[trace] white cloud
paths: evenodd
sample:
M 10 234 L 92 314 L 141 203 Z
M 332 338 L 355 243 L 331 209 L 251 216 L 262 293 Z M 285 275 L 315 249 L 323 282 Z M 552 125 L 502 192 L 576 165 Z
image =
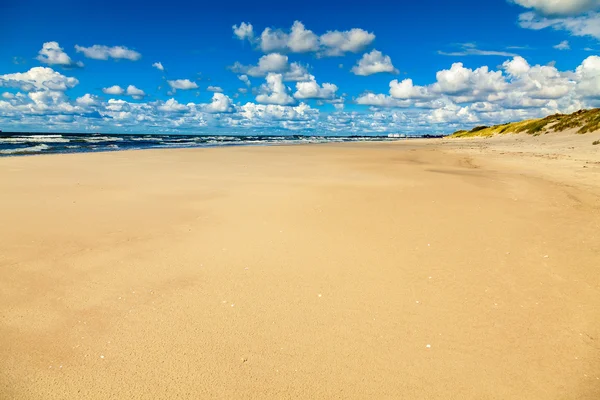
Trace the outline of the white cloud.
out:
M 1 94 L 4 99 L 14 99 L 15 97 L 15 95 L 9 92 L 5 92 Z
M 283 76 L 284 81 L 303 81 L 310 80 L 312 75 L 310 75 L 305 67 L 295 62 L 294 62 L 289 65 L 289 70 L 284 73 Z
M 399 72 L 393 65 L 390 57 L 381 53 L 380 51 L 374 49 L 369 53 L 365 53 L 355 66 L 350 71 L 356 75 L 366 76 L 378 73 L 397 73 Z
M 143 99 L 146 95 L 144 91 L 132 85 L 129 85 L 126 90 L 126 94 L 133 97 L 133 98 L 138 100 Z
M 506 61 L 503 63 L 503 67 L 508 74 L 517 77 L 521 76 L 526 73 L 530 70 L 530 66 L 528 62 L 522 57 L 518 56 L 519 57 L 515 57 L 511 60 Z
M 157 108 L 160 111 L 172 113 L 170 112 L 181 112 L 188 111 L 189 107 L 178 102 L 173 97 L 165 102 L 158 105 Z
M 250 79 L 248 79 L 248 75 L 242 74 L 244 75 L 239 75 L 238 78 L 240 81 L 245 82 L 243 83 L 247 86 L 251 86 Z
M 300 21 L 295 21 L 292 26 L 290 35 L 289 40 L 287 45 L 292 52 L 296 53 L 300 53 L 311 52 L 316 51 L 319 47 L 319 37 L 310 30 L 305 29 L 305 27 Z
M 505 98 L 509 99 L 513 98 L 512 103 L 518 102 L 519 98 L 526 99 L 542 100 L 555 99 L 559 99 L 567 95 L 573 89 L 574 81 L 569 77 L 570 73 L 562 73 L 552 66 L 531 66 L 522 57 L 517 57 L 512 60 L 503 63 L 503 67 L 510 78 L 504 91 L 499 93 L 497 97 L 491 100 L 501 101 Z
M 283 81 L 283 77 L 281 74 L 269 73 L 266 78 L 266 84 L 261 85 L 260 94 L 255 98 L 258 103 L 266 104 L 287 105 L 295 102 L 294 98 L 289 95 L 288 90 Z
M 377 94 L 369 92 L 361 95 L 355 100 L 356 104 L 365 105 L 380 107 L 407 107 L 412 104 L 408 101 L 399 100 L 387 95 L 383 94 Z
M 111 47 L 103 45 L 94 45 L 90 47 L 86 47 L 75 45 L 76 52 L 81 52 L 88 58 L 99 60 L 108 60 L 109 58 L 118 59 L 125 59 L 133 61 L 138 61 L 141 57 L 140 53 L 123 46 L 117 46 Z
M 335 98 L 335 95 L 338 88 L 335 84 L 328 83 L 324 83 L 320 87 L 313 76 L 312 79 L 308 81 L 298 82 L 296 84 L 296 91 L 293 96 L 297 99 L 331 99 Z
M 104 88 L 102 89 L 103 93 L 113 95 L 120 95 L 124 94 L 125 90 L 119 86 L 117 85 L 115 85 L 110 87 Z
M 252 24 L 242 22 L 239 26 L 235 25 L 232 27 L 235 36 L 241 40 L 247 40 L 254 44 L 265 53 L 301 53 L 314 52 L 321 56 L 340 56 L 348 52 L 356 53 L 363 50 L 374 41 L 375 35 L 360 28 L 356 28 L 346 31 L 329 31 L 320 36 L 305 27 L 303 23 L 295 20 L 289 32 L 279 29 L 265 28 L 259 37 L 255 39 Z
M 271 73 L 281 73 L 284 81 L 293 81 L 310 80 L 310 75 L 305 67 L 295 62 L 288 64 L 288 55 L 283 55 L 279 53 L 271 53 L 260 57 L 258 64 L 255 66 L 245 66 L 237 62 L 229 68 L 236 73 L 240 73 L 245 74 L 238 77 L 249 86 L 250 83 L 246 75 L 254 77 L 264 77 Z
M 46 112 L 49 113 L 58 113 L 56 112 L 69 113 L 75 111 L 75 107 L 68 102 L 65 94 L 61 91 L 38 91 L 28 93 L 28 96 L 34 104 L 35 112 L 42 113 Z
M 249 120 L 263 120 L 267 121 L 272 120 L 301 120 L 315 117 L 319 112 L 304 103 L 301 103 L 296 107 L 268 104 L 270 105 L 257 104 L 249 102 L 240 107 L 240 115 Z
M 237 62 L 231 67 L 232 71 L 238 73 L 243 73 L 253 77 L 263 77 L 272 72 L 280 73 L 285 71 L 289 68 L 287 56 L 277 53 L 271 53 L 260 57 L 257 66 L 245 66 Z
M 64 51 L 57 42 L 53 41 L 44 43 L 42 48 L 39 53 L 37 60 L 43 63 L 50 65 L 60 65 L 66 67 L 82 67 L 84 66 L 82 62 L 74 62 Z
M 223 90 L 222 88 L 217 86 L 212 86 L 212 85 L 207 87 L 207 91 L 216 92 L 223 92 Z
M 164 71 L 165 69 L 161 62 L 156 62 L 152 64 L 152 68 L 153 67 L 161 71 Z
M 430 113 L 427 121 L 436 123 L 458 121 L 473 122 L 477 117 L 488 121 L 501 122 L 501 118 L 532 118 L 540 114 L 548 114 L 558 112 L 571 112 L 585 106 L 592 106 L 600 101 L 600 57 L 590 56 L 574 72 L 557 70 L 554 65 L 530 65 L 523 57 L 516 57 L 503 63 L 501 70 L 494 71 L 485 66 L 475 69 L 466 68 L 460 63 L 454 63 L 450 69 L 438 71 L 435 83 L 424 86 L 416 86 L 411 79 L 406 79 L 401 82 L 394 80 L 390 83 L 389 95 L 383 94 L 365 93 L 356 99 L 356 103 L 379 107 L 411 107 L 425 109 L 442 110 Z
M 226 113 L 232 111 L 232 100 L 227 96 L 221 93 L 214 93 L 212 99 L 211 103 L 203 107 L 204 111 L 211 113 Z
M 340 56 L 348 52 L 356 53 L 363 50 L 372 43 L 375 38 L 374 34 L 359 28 L 355 28 L 348 31 L 329 31 L 320 37 L 320 41 L 324 49 L 322 55 L 327 56 Z
M 549 18 L 535 14 L 534 12 L 527 12 L 519 15 L 519 25 L 525 29 L 539 30 L 547 28 L 551 28 L 555 30 L 564 30 L 575 36 L 589 36 L 600 40 L 600 13 L 591 13 L 579 16 L 573 17 Z
M 445 94 L 464 94 L 476 96 L 481 93 L 487 93 L 502 90 L 505 84 L 501 71 L 489 71 L 489 67 L 485 66 L 472 70 L 464 67 L 462 63 L 454 63 L 450 69 L 437 72 L 437 81 L 433 86 L 434 91 Z
M 178 79 L 176 80 L 168 80 L 167 82 L 172 89 L 175 90 L 179 89 L 182 90 L 186 90 L 197 89 L 198 85 L 194 82 L 193 82 L 188 79 Z
M 484 50 L 478 49 L 475 43 L 464 43 L 460 44 L 461 50 L 449 52 L 442 51 L 438 51 L 438 54 L 442 55 L 451 56 L 496 56 L 513 57 L 518 55 L 510 52 L 503 51 L 491 50 Z
M 554 46 L 552 47 L 558 50 L 570 50 L 569 40 L 565 40 Z
M 390 82 L 390 95 L 395 98 L 404 100 L 409 99 L 427 99 L 432 97 L 432 93 L 425 87 L 413 85 L 412 79 L 405 79 L 401 82 L 398 82 L 398 80 L 394 80 Z
M 67 77 L 59 73 L 48 67 L 35 67 L 24 73 L 19 73 L 0 75 L 0 87 L 17 87 L 24 91 L 41 90 L 47 90 L 64 91 L 77 85 L 80 82 L 75 78 L 71 77 Z
M 99 104 L 99 100 L 98 97 L 90 94 L 86 94 L 76 99 L 76 104 L 81 105 L 79 106 L 87 107 Z
M 248 75 L 256 77 L 260 76 L 264 76 L 270 72 L 281 72 L 285 71 L 288 67 L 288 57 L 277 53 L 271 53 L 260 58 L 257 66 L 253 67 L 248 70 Z
M 254 39 L 254 35 L 253 26 L 249 23 L 242 22 L 239 26 L 235 25 L 232 26 L 232 27 L 234 34 L 238 39 L 243 40 L 247 39 L 252 40 Z
M 252 85 L 247 75 L 243 74 L 241 75 L 238 76 L 238 77 L 242 82 L 248 86 Z
M 513 2 L 523 7 L 532 9 L 539 13 L 539 14 L 551 16 L 568 16 L 577 15 L 600 8 L 600 0 L 510 0 Z
M 267 28 L 262 32 L 260 40 L 260 46 L 263 52 L 267 53 L 275 51 L 289 51 L 295 53 L 313 52 L 319 50 L 319 38 L 311 31 L 306 29 L 304 25 L 299 21 L 295 21 L 292 26 L 289 34 L 279 30 L 274 30 Z
M 426 117 L 431 123 L 438 124 L 446 124 L 450 122 L 469 123 L 475 123 L 479 121 L 476 115 L 467 107 L 460 107 L 452 103 L 448 103 L 442 107 L 434 110 Z
M 600 56 L 590 56 L 584 60 L 580 66 L 575 71 L 577 82 L 577 93 L 585 98 L 600 99 Z

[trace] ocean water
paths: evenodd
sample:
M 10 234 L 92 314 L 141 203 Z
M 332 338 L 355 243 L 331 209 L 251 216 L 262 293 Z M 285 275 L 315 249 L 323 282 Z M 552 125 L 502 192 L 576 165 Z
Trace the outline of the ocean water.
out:
M 18 133 L 4 134 L 0 133 L 0 156 L 10 156 L 61 153 L 92 152 L 162 148 L 180 148 L 246 145 L 267 145 L 313 143 L 401 140 L 405 138 L 354 136 L 343 137 L 307 136 L 219 136 L 197 135 L 131 135 L 81 134 L 32 134 Z

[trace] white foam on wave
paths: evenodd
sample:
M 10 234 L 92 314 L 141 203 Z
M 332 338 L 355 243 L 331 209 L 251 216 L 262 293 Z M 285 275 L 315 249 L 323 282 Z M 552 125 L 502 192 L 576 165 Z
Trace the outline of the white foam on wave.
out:
M 13 143 L 17 144 L 28 143 L 68 143 L 70 140 L 59 135 L 35 135 L 33 136 L 22 136 L 12 137 L 0 138 L 0 143 Z
M 84 139 L 85 142 L 92 143 L 110 142 L 117 141 L 122 141 L 125 139 L 118 137 L 99 136 L 101 137 L 88 137 Z
M 134 137 L 128 138 L 128 140 L 135 141 L 150 141 L 159 142 L 165 140 L 161 137 L 150 137 L 147 136 L 143 137 Z
M 38 145 L 29 147 L 14 149 L 10 149 L 0 150 L 1 155 L 2 154 L 11 154 L 28 153 L 32 153 L 41 152 L 50 148 L 50 146 L 43 144 Z

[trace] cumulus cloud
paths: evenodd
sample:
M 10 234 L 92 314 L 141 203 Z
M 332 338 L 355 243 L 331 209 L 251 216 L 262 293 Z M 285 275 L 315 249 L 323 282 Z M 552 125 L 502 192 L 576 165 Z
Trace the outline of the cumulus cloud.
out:
M 428 88 L 414 85 L 412 79 L 405 79 L 401 82 L 394 80 L 389 83 L 390 89 L 389 93 L 393 98 L 406 100 L 407 99 L 427 99 L 433 96 L 430 92 Z
M 232 111 L 232 101 L 229 97 L 222 93 L 214 93 L 212 99 L 211 103 L 204 106 L 203 110 L 209 113 L 227 113 Z
M 256 102 L 264 104 L 287 105 L 295 102 L 294 98 L 289 95 L 288 90 L 283 82 L 283 78 L 282 74 L 270 73 L 266 77 L 266 83 L 262 85 L 261 84 L 260 93 L 256 98 Z
M 271 53 L 260 58 L 257 66 L 251 67 L 246 71 L 247 74 L 254 77 L 267 76 L 265 75 L 271 72 L 277 72 L 275 73 L 283 72 L 288 69 L 288 57 L 284 55 L 277 53 Z
M 570 16 L 582 14 L 593 10 L 600 9 L 600 0 L 509 0 L 523 7 L 535 10 L 539 14 L 550 16 Z
M 439 93 L 456 95 L 459 94 L 468 94 L 474 96 L 478 96 L 479 94 L 497 91 L 504 89 L 505 83 L 501 71 L 491 71 L 485 66 L 472 70 L 464 67 L 462 63 L 454 63 L 449 70 L 443 70 L 436 73 L 437 82 L 433 86 L 433 90 Z
M 76 62 L 71 59 L 64 51 L 57 42 L 53 41 L 44 43 L 42 48 L 38 54 L 37 60 L 43 63 L 50 65 L 59 65 L 65 67 L 82 67 L 84 66 L 82 62 Z
M 141 54 L 138 52 L 123 46 L 115 46 L 111 47 L 103 45 L 94 45 L 90 47 L 86 47 L 75 45 L 76 51 L 83 53 L 85 57 L 98 60 L 108 60 L 109 58 L 116 59 L 126 59 L 132 61 L 136 61 L 141 58 Z
M 178 79 L 176 80 L 168 80 L 167 82 L 173 91 L 174 90 L 186 90 L 197 89 L 198 85 L 194 82 L 193 82 L 188 79 Z
M 232 28 L 235 36 L 240 40 L 246 40 L 244 39 L 253 40 L 254 38 L 254 33 L 252 24 L 243 22 L 238 26 L 239 25 L 233 25 Z
M 156 62 L 152 64 L 152 68 L 153 67 L 161 71 L 164 71 L 165 69 L 161 62 Z
M 160 111 L 170 113 L 177 112 L 181 112 L 188 111 L 189 107 L 185 105 L 178 102 L 174 99 L 172 98 L 163 103 L 162 102 L 158 104 L 157 109 Z
M 48 67 L 35 67 L 24 73 L 19 73 L 0 75 L 0 87 L 14 87 L 19 88 L 24 91 L 45 90 L 64 91 L 77 85 L 80 82 L 75 78 L 71 77 L 67 77 Z
M 238 76 L 238 77 L 246 86 L 250 86 L 251 84 L 251 83 L 247 75 L 243 74 L 241 75 Z
M 356 75 L 366 76 L 378 73 L 393 73 L 397 74 L 399 72 L 393 65 L 390 57 L 381 53 L 380 51 L 374 49 L 369 53 L 365 53 L 355 66 L 350 71 Z
M 586 98 L 600 100 L 600 56 L 590 56 L 584 60 L 580 66 L 578 66 L 575 72 L 577 93 Z
M 263 52 L 267 53 L 275 51 L 287 51 L 297 53 L 313 52 L 319 50 L 319 38 L 311 31 L 306 29 L 304 25 L 299 21 L 295 21 L 292 26 L 289 34 L 279 30 L 273 30 L 267 27 L 262 33 L 260 39 L 260 46 Z
M 284 81 L 301 81 L 310 80 L 311 76 L 305 67 L 298 63 L 292 62 L 289 67 L 289 68 L 283 75 Z
M 293 96 L 297 99 L 322 99 L 329 100 L 335 98 L 336 92 L 338 88 L 335 84 L 327 83 L 323 83 L 323 85 L 319 86 L 314 77 L 310 77 L 313 79 L 306 81 L 296 83 L 296 91 Z
M 143 99 L 146 95 L 144 91 L 132 85 L 129 85 L 126 90 L 126 94 L 138 100 Z
M 86 94 L 76 99 L 76 104 L 81 105 L 79 106 L 87 107 L 99 104 L 99 100 L 98 97 L 90 94 Z
M 103 93 L 111 95 L 123 95 L 125 92 L 125 90 L 121 87 L 117 85 L 115 85 L 110 87 L 104 88 L 102 89 Z
M 237 62 L 229 68 L 236 73 L 243 73 L 246 79 L 240 77 L 245 83 L 247 80 L 247 75 L 254 77 L 264 77 L 270 72 L 283 72 L 289 68 L 287 56 L 277 53 L 273 53 L 262 56 L 259 60 L 257 66 L 245 66 Z
M 432 110 L 427 117 L 428 123 L 457 122 L 469 123 L 476 122 L 496 123 L 514 119 L 531 118 L 558 112 L 572 112 L 584 107 L 589 107 L 600 104 L 600 56 L 587 57 L 575 71 L 560 71 L 553 65 L 531 65 L 523 58 L 518 56 L 504 62 L 499 70 L 494 71 L 485 66 L 474 69 L 467 68 L 461 63 L 454 63 L 451 68 L 437 72 L 435 82 L 424 86 L 415 85 L 411 79 L 390 81 L 389 94 L 366 93 L 355 99 L 356 103 L 369 106 L 394 108 L 407 107 L 419 109 Z
M 240 115 L 246 119 L 251 120 L 274 121 L 272 120 L 285 121 L 290 121 L 305 120 L 310 118 L 314 118 L 318 114 L 318 110 L 313 109 L 304 103 L 301 103 L 296 107 L 268 104 L 270 105 L 257 104 L 249 102 L 240 107 Z
M 266 53 L 276 52 L 281 53 L 304 53 L 313 52 L 320 56 L 340 56 L 348 52 L 356 53 L 362 51 L 374 41 L 375 35 L 357 27 L 347 31 L 329 31 L 319 36 L 309 29 L 300 21 L 295 21 L 288 32 L 281 29 L 265 28 L 259 37 L 254 36 L 253 25 L 243 22 L 239 25 L 232 26 L 235 37 L 241 40 L 247 40 Z
M 264 77 L 271 73 L 281 73 L 284 81 L 293 81 L 310 80 L 310 75 L 305 67 L 295 62 L 291 63 L 288 63 L 288 56 L 278 53 L 271 53 L 260 57 L 257 65 L 253 66 L 246 66 L 237 62 L 229 68 L 234 72 L 244 74 L 239 77 L 245 84 L 249 85 L 249 81 L 246 75 L 254 77 Z
M 212 86 L 212 85 L 207 87 L 207 91 L 216 92 L 223 92 L 223 90 L 222 88 L 217 86 Z
M 374 34 L 359 28 L 355 28 L 348 31 L 329 31 L 321 36 L 320 40 L 324 48 L 322 55 L 327 56 L 340 56 L 348 52 L 357 53 L 363 50 L 373 42 L 375 38 Z
M 407 107 L 411 105 L 411 102 L 399 100 L 387 95 L 383 94 L 377 94 L 368 92 L 361 95 L 355 100 L 356 103 L 362 105 L 366 105 L 378 107 Z

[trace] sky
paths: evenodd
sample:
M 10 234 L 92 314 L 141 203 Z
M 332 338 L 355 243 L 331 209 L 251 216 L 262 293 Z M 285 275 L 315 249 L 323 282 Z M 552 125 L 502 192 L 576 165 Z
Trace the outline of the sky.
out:
M 440 0 L 350 2 L 346 1 L 254 2 L 232 0 L 217 2 L 77 1 L 0 0 L 0 129 L 4 131 L 123 133 L 368 135 L 447 133 L 475 126 L 496 124 L 600 106 L 600 0 Z

